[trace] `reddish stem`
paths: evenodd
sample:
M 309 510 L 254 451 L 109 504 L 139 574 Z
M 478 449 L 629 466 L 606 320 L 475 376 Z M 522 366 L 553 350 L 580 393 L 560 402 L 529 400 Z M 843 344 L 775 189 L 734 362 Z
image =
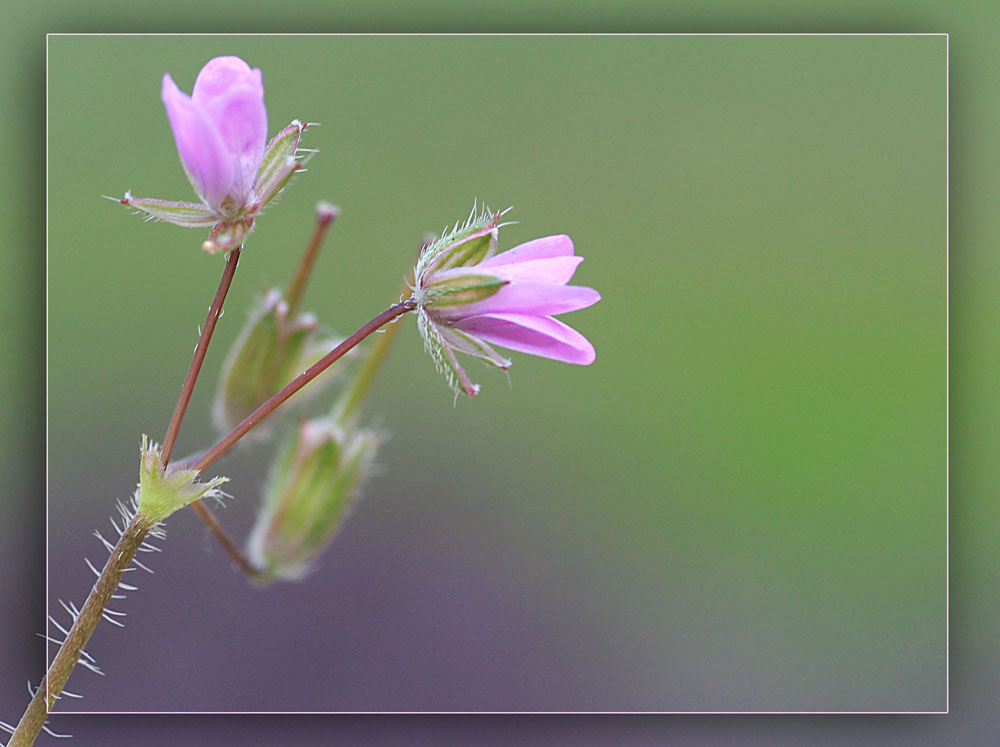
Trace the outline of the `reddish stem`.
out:
M 293 321 L 298 310 L 324 238 L 331 224 L 339 216 L 340 212 L 335 206 L 324 203 L 320 203 L 317 210 L 317 224 L 313 235 L 301 259 L 298 267 L 285 295 L 285 299 L 288 304 L 287 318 Z
M 239 548 L 226 533 L 212 512 L 204 504 L 202 499 L 191 504 L 195 512 L 203 521 L 231 558 L 245 575 L 252 580 L 260 580 L 262 576 L 261 572 L 245 557 Z
M 167 466 L 182 422 L 217 322 L 221 314 L 223 303 L 230 287 L 239 260 L 240 246 L 229 252 L 224 270 L 218 289 L 211 305 L 190 365 L 184 380 L 179 398 L 166 432 L 161 452 L 161 457 L 164 468 Z
M 367 356 L 361 368 L 354 376 L 351 382 L 344 390 L 331 412 L 331 416 L 336 420 L 345 424 L 351 421 L 357 414 L 374 381 L 387 354 L 397 330 L 391 327 L 386 329 L 374 344 L 373 348 Z M 412 281 L 406 280 L 400 292 L 402 296 L 413 287 Z

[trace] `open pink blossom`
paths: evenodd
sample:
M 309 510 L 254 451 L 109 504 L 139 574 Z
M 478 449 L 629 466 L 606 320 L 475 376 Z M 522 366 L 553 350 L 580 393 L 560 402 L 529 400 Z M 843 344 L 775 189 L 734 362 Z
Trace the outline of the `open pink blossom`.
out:
M 480 388 L 471 382 L 456 358 L 455 352 L 465 353 L 507 370 L 511 362 L 493 349 L 493 344 L 516 351 L 585 366 L 595 360 L 595 349 L 585 337 L 553 316 L 585 308 L 601 300 L 598 291 L 588 287 L 567 285 L 583 258 L 574 255 L 574 244 L 568 235 L 558 235 L 536 239 L 496 255 L 498 223 L 502 213 L 473 220 L 429 246 L 418 263 L 414 297 L 418 304 L 419 326 L 429 352 L 454 389 L 474 396 Z
M 200 71 L 190 97 L 180 90 L 169 74 L 164 75 L 161 93 L 183 168 L 201 203 L 176 202 L 134 197 L 127 192 L 121 202 L 142 212 L 152 219 L 162 220 L 186 227 L 213 227 L 205 249 L 211 251 L 228 250 L 241 243 L 253 227 L 254 218 L 285 184 L 299 165 L 295 156 L 305 125 L 295 120 L 267 144 L 267 121 L 261 73 L 236 56 L 212 58 Z

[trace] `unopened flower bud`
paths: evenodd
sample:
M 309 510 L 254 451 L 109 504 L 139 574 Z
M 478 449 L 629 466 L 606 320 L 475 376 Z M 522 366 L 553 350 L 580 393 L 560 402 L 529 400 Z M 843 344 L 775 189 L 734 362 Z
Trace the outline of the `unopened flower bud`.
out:
M 203 497 L 213 497 L 219 494 L 218 486 L 228 481 L 227 477 L 216 477 L 206 482 L 197 482 L 200 472 L 172 465 L 164 469 L 158 444 L 148 442 L 147 436 L 143 435 L 140 452 L 140 477 L 136 495 L 138 511 L 153 522 L 161 521 L 179 509 Z
M 266 485 L 263 505 L 248 540 L 247 554 L 266 579 L 296 580 L 307 574 L 315 560 L 334 537 L 372 466 L 380 439 L 373 431 L 347 429 L 328 417 L 303 422 L 280 449 Z
M 278 290 L 270 290 L 261 297 L 251 312 L 249 319 L 230 351 L 223 366 L 213 408 L 213 415 L 216 427 L 223 432 L 229 431 L 265 401 L 286 385 L 334 345 L 335 341 L 317 339 L 319 326 L 313 314 L 304 314 L 288 319 L 288 305 Z M 328 373 L 319 377 L 303 391 L 314 393 L 332 378 Z M 256 432 L 266 436 L 266 426 Z

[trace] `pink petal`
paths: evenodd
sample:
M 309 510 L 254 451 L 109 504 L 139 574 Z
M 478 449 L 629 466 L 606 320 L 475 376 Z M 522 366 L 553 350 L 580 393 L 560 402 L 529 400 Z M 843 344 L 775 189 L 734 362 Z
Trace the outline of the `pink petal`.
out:
M 481 274 L 495 277 L 514 282 L 530 281 L 555 285 L 564 285 L 569 281 L 584 258 L 576 256 L 564 256 L 498 265 L 490 265 L 491 259 L 471 267 L 460 267 L 436 272 L 427 280 L 428 284 L 453 276 L 473 274 Z
M 235 86 L 248 86 L 257 90 L 260 98 L 263 98 L 262 76 L 259 69 L 253 69 L 241 58 L 234 56 L 221 56 L 209 60 L 200 71 L 195 82 L 192 97 L 195 101 L 200 103 L 210 98 L 223 94 Z
M 526 282 L 507 285 L 487 299 L 465 305 L 435 309 L 434 316 L 441 319 L 455 319 L 484 314 L 508 313 L 546 316 L 570 312 L 590 306 L 600 300 L 600 294 L 592 288 L 581 286 L 568 286 Z
M 585 337 L 564 323 L 548 317 L 517 314 L 487 314 L 463 319 L 455 324 L 456 328 L 495 344 L 517 351 L 570 363 L 585 365 L 592 363 L 595 358 L 594 348 Z
M 195 105 L 203 111 L 220 135 L 233 165 L 235 178 L 233 196 L 241 206 L 246 204 L 264 153 L 267 140 L 267 113 L 263 102 L 264 92 L 260 69 L 251 69 L 240 57 L 228 56 L 211 59 L 201 70 L 196 80 L 191 98 Z
M 579 256 L 564 256 L 513 263 L 487 268 L 490 273 L 513 282 L 536 282 L 557 285 L 564 285 L 571 279 L 577 268 L 584 258 Z
M 166 109 L 182 163 L 195 190 L 210 207 L 219 210 L 223 200 L 230 193 L 235 177 L 234 165 L 217 130 L 188 96 L 179 90 L 170 75 L 166 74 L 163 79 L 161 96 Z
M 568 235 L 556 235 L 541 238 L 530 241 L 508 250 L 480 263 L 479 267 L 485 268 L 514 263 L 555 257 L 572 256 L 574 252 L 573 242 Z
M 212 99 L 204 104 L 204 110 L 208 119 L 212 121 L 222 140 L 236 176 L 231 194 L 240 206 L 246 205 L 255 182 L 266 144 L 267 120 L 263 102 L 258 93 L 248 87 L 234 87 L 224 94 Z

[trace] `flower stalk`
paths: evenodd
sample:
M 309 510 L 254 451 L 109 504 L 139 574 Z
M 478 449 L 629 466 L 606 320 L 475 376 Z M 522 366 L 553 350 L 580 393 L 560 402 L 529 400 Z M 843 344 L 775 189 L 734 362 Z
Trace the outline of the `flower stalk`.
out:
M 331 412 L 332 419 L 345 424 L 349 423 L 355 418 L 371 387 L 391 346 L 398 329 L 396 324 L 383 329 L 360 368 L 340 395 Z M 400 295 L 408 294 L 412 285 L 412 278 L 404 281 Z M 426 241 L 422 246 L 426 246 Z
M 334 420 L 345 423 L 350 422 L 357 414 L 379 371 L 392 343 L 398 327 L 394 324 L 381 332 L 362 365 L 338 400 L 331 415 Z
M 223 304 L 232 282 L 239 261 L 240 247 L 236 247 L 229 252 L 224 270 L 218 289 L 211 305 L 191 362 L 183 383 L 181 393 L 167 429 L 162 448 L 162 459 L 164 467 L 168 465 L 177 436 L 205 357 L 210 342 L 219 318 L 221 317 Z
M 330 203 L 320 202 L 317 206 L 317 218 L 315 230 L 300 261 L 299 265 L 285 295 L 285 300 L 288 304 L 287 319 L 294 320 L 299 310 L 306 286 L 310 278 L 323 241 L 330 226 L 340 216 L 340 209 Z
M 206 525 L 212 534 L 245 576 L 252 581 L 259 582 L 263 577 L 262 572 L 247 559 L 237 544 L 230 538 L 209 508 L 205 506 L 203 500 L 197 500 L 191 505 L 196 514 Z

